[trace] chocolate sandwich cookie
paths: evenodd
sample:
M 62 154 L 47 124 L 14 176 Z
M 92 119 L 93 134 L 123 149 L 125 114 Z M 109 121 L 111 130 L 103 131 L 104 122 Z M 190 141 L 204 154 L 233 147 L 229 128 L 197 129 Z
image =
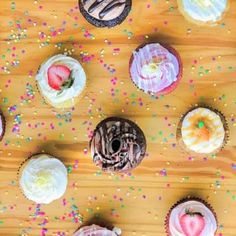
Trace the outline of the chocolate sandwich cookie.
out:
M 5 125 L 6 127 L 5 122 L 5 118 L 2 112 L 0 110 L 0 140 L 1 142 L 5 133 Z
M 91 152 L 93 159 L 94 163 L 98 166 L 104 171 L 111 172 L 126 172 L 133 169 L 139 165 L 143 159 L 145 155 L 146 149 L 146 140 L 144 134 L 140 128 L 133 122 L 129 120 L 115 117 L 111 117 L 104 120 L 97 125 L 90 143 Z
M 86 18 L 88 22 L 98 27 L 113 27 L 117 25 L 122 23 L 128 15 L 131 9 L 132 1 L 133 0 L 79 0 L 79 5 L 80 11 L 85 18 Z

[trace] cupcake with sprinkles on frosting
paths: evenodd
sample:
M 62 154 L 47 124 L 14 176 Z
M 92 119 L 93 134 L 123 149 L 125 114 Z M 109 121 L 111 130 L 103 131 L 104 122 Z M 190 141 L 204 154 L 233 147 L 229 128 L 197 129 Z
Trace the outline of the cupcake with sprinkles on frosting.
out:
M 177 133 L 177 139 L 181 145 L 185 147 L 186 149 L 195 153 L 204 154 L 214 154 L 221 150 L 227 141 L 228 135 L 228 130 L 226 121 L 222 113 L 214 109 L 202 106 L 199 106 L 192 109 L 185 114 L 180 121 L 178 126 Z
M 164 95 L 169 93 L 173 91 L 177 86 L 182 76 L 182 63 L 179 55 L 176 50 L 169 46 L 165 45 L 165 46 L 158 43 L 148 43 L 137 48 L 133 53 L 130 60 L 130 75 L 133 82 L 139 89 L 154 96 Z
M 167 236 L 215 236 L 217 229 L 217 220 L 216 215 L 212 208 L 209 204 L 202 200 L 197 198 L 187 198 L 180 201 L 172 207 L 168 214 L 166 218 L 166 230 Z
M 108 228 L 101 227 L 97 225 L 93 224 L 94 225 L 86 226 L 85 226 L 81 228 L 72 235 L 75 236 L 119 236 L 121 235 L 121 231 L 120 229 L 115 227 L 111 230 L 107 229 Z
M 185 17 L 186 18 L 192 22 L 202 25 L 214 25 L 220 20 L 221 20 L 224 14 L 228 8 L 229 2 L 229 0 L 178 0 L 178 5 L 181 12 Z
M 37 154 L 28 159 L 20 168 L 19 173 L 19 184 L 21 189 L 23 193 L 26 198 L 39 204 L 48 204 L 62 197 L 66 191 L 68 179 L 67 181 L 67 170 L 63 163 L 58 159 L 46 154 Z
M 56 108 L 69 108 L 74 106 L 77 102 L 81 96 L 85 88 L 86 82 L 86 76 L 84 71 L 80 63 L 75 59 L 71 57 L 59 54 L 54 56 L 50 58 L 44 63 L 40 67 L 36 76 L 36 79 L 38 83 L 38 87 L 46 102 Z

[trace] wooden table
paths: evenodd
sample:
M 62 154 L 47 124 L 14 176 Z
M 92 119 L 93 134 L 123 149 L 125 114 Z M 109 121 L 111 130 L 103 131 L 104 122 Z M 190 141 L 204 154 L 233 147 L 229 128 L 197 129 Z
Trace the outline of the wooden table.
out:
M 170 206 L 183 197 L 190 195 L 202 198 L 210 203 L 216 211 L 219 222 L 218 236 L 236 236 L 236 230 L 236 116 L 236 1 L 233 0 L 226 18 L 217 27 L 199 27 L 187 22 L 179 12 L 175 0 L 133 0 L 133 8 L 131 13 L 123 24 L 113 29 L 99 29 L 88 24 L 81 15 L 74 0 L 59 0 L 55 1 L 43 0 L 0 0 L 0 45 L 0 86 L 1 106 L 7 122 L 7 130 L 0 147 L 0 236 L 31 235 L 71 235 L 78 228 L 81 214 L 85 224 L 93 218 L 104 219 L 121 228 L 124 236 L 165 236 L 164 221 Z M 102 173 L 93 164 L 88 147 L 89 136 L 98 122 L 108 116 L 119 116 L 128 118 L 136 122 L 144 130 L 148 143 L 148 155 L 139 167 L 130 175 L 110 175 Z M 183 80 L 175 91 L 167 96 L 155 99 L 137 90 L 130 80 L 128 73 L 128 63 L 131 53 L 140 43 L 154 41 L 169 44 L 176 48 L 182 57 L 184 68 Z M 56 110 L 45 104 L 36 88 L 35 75 L 40 64 L 51 55 L 65 52 L 71 54 L 82 62 L 88 78 L 86 94 L 79 104 L 73 109 L 62 111 Z M 220 110 L 225 114 L 230 128 L 230 139 L 226 147 L 216 156 L 194 157 L 183 151 L 176 145 L 175 132 L 180 116 L 192 106 L 200 101 Z M 63 198 L 47 206 L 37 206 L 23 197 L 17 185 L 17 171 L 22 161 L 30 155 L 39 152 L 47 152 L 60 158 L 68 167 L 70 173 L 68 190 Z

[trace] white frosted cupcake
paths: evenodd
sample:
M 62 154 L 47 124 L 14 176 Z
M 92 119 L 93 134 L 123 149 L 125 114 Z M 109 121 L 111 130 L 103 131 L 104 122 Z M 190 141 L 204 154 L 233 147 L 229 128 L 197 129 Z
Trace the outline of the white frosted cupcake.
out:
M 45 154 L 39 154 L 33 156 L 24 163 L 21 167 L 19 173 L 19 183 L 22 190 L 26 198 L 35 202 L 39 204 L 48 204 L 57 199 L 61 198 L 64 194 L 66 190 L 67 186 L 67 170 L 63 163 L 59 160 L 49 155 Z
M 38 83 L 38 87 L 45 100 L 51 105 L 56 108 L 69 108 L 74 106 L 81 96 L 85 88 L 86 84 L 86 76 L 84 71 L 81 65 L 78 61 L 71 57 L 59 54 L 52 57 L 45 62 L 40 67 L 36 76 L 36 79 Z
M 228 8 L 229 2 L 229 0 L 178 0 L 178 5 L 181 12 L 186 18 L 192 22 L 203 25 L 213 25 L 220 20 L 221 20 L 224 14 Z
M 121 230 L 118 228 L 113 228 L 113 230 L 110 230 L 106 228 L 98 226 L 99 225 L 92 224 L 94 225 L 86 226 L 85 226 L 81 228 L 72 235 L 75 236 L 117 236 L 121 235 Z
M 205 107 L 197 107 L 192 109 L 185 114 L 181 120 L 178 127 L 177 132 L 177 139 L 181 145 L 183 145 L 186 149 L 195 153 L 204 154 L 213 154 L 221 150 L 226 143 L 228 138 L 228 129 L 226 121 L 223 115 L 217 110 Z
M 179 202 L 172 207 L 168 214 L 166 218 L 166 232 L 168 236 L 215 236 L 217 229 L 217 221 L 215 213 L 209 204 L 204 201 L 200 199 L 194 198 L 190 198 L 188 199 L 184 199 Z

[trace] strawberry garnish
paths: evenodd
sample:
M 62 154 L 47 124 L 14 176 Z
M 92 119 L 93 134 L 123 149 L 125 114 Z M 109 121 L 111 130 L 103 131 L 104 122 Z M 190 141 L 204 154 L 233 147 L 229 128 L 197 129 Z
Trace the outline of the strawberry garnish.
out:
M 48 83 L 51 88 L 55 90 L 62 91 L 63 89 L 71 87 L 73 83 L 73 79 L 71 76 L 71 70 L 67 67 L 64 65 L 54 65 L 50 66 L 47 73 L 48 77 Z
M 195 212 L 191 212 L 190 210 L 186 210 L 186 213 L 180 217 L 180 224 L 184 234 L 186 235 L 184 236 L 200 236 L 205 226 L 205 221 L 204 217 L 201 213 Z

